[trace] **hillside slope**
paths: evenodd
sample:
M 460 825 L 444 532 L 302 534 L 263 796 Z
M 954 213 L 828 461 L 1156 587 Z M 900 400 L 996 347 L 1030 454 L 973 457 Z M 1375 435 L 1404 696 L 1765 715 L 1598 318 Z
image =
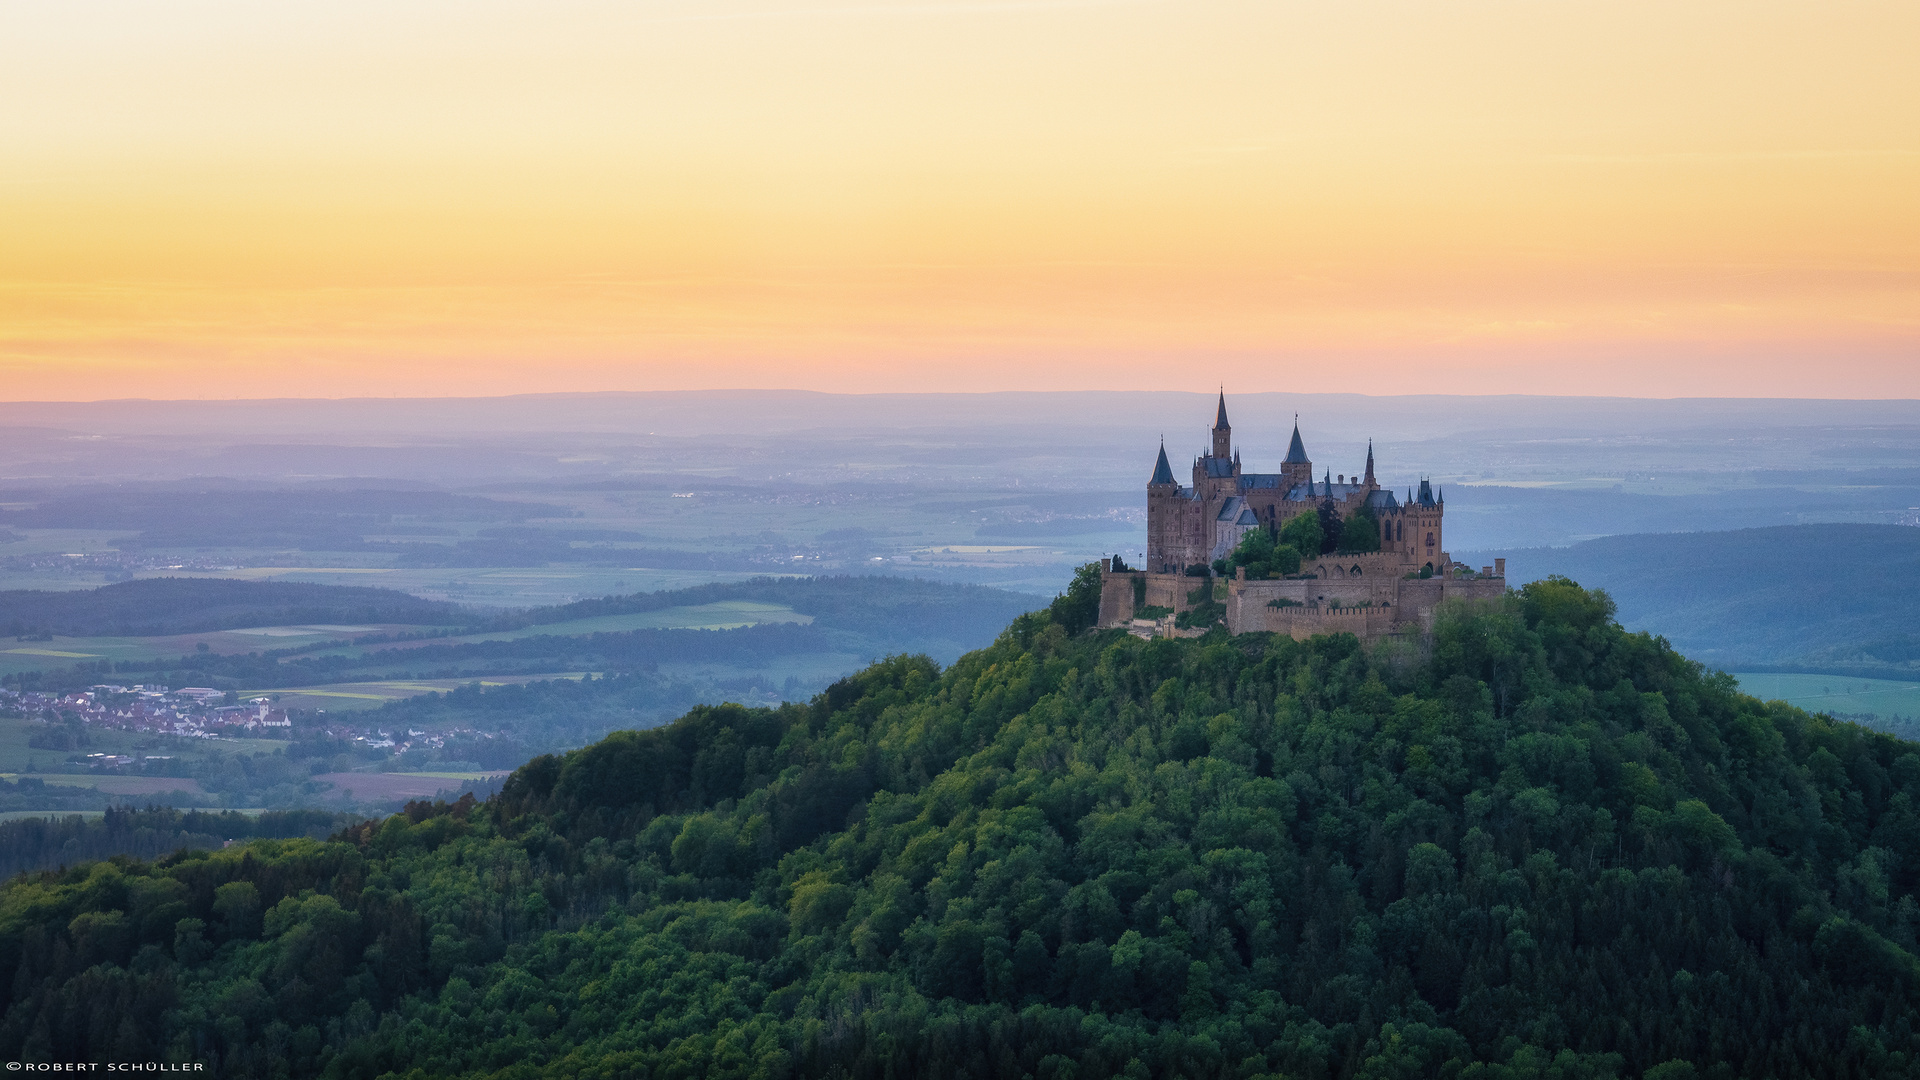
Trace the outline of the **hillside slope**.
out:
M 1888 525 L 1821 524 L 1725 531 L 1610 536 L 1562 548 L 1538 548 L 1467 553 L 1462 557 L 1479 566 L 1500 555 L 1508 559 L 1509 581 L 1518 583 L 1560 574 L 1606 590 L 1616 600 L 1624 626 L 1661 633 L 1690 658 L 1739 671 L 1756 664 L 1903 676 L 1920 672 L 1920 632 L 1911 615 L 1920 608 L 1920 529 Z
M 138 579 L 81 591 L 0 590 L 0 634 L 15 635 L 46 633 L 76 636 L 110 635 L 155 636 L 285 624 L 391 623 L 448 624 L 468 619 L 455 604 L 422 599 L 390 589 L 277 582 L 258 582 L 187 577 Z
M 786 1076 L 1307 1077 L 1911 1076 L 1918 1072 L 1920 756 L 1913 744 L 1748 698 L 1649 637 L 1621 631 L 1602 597 L 1550 581 L 1485 611 L 1455 611 L 1437 627 L 1431 657 L 1363 651 L 1352 638 L 1143 641 L 1029 616 L 946 671 L 909 656 L 874 665 L 803 706 L 698 708 L 674 724 L 528 763 L 487 806 L 421 807 L 327 843 L 280 841 L 17 880 L 0 889 L 0 1051 L 13 1060 L 198 1060 L 221 1075 L 782 1077 Z

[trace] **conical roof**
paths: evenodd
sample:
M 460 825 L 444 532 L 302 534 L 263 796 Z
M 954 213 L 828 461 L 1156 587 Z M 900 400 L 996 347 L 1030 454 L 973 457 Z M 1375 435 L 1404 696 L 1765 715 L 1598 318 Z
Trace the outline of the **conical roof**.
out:
M 1224 390 L 1222 389 L 1220 393 L 1215 429 L 1224 429 L 1229 428 L 1229 424 L 1224 402 Z
M 1288 464 L 1310 464 L 1310 460 L 1307 455 L 1301 437 L 1296 419 L 1288 452 L 1284 462 Z
M 1175 483 L 1168 459 L 1165 453 L 1164 442 L 1160 448 L 1155 469 L 1149 485 L 1171 484 Z

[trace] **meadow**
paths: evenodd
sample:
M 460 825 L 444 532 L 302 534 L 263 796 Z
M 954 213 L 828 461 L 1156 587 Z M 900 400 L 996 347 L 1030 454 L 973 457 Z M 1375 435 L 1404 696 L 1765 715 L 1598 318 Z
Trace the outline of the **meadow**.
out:
M 1884 718 L 1901 717 L 1920 718 L 1920 680 L 1903 680 L 1817 674 L 1733 673 L 1743 691 L 1763 700 L 1781 700 L 1810 712 L 1831 713 L 1850 716 L 1868 714 Z

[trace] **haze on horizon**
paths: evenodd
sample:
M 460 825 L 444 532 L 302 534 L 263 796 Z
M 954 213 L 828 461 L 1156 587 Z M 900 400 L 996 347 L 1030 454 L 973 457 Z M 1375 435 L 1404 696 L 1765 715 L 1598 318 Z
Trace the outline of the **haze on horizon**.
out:
M 832 3 L 769 0 L 265 6 L 218 0 L 143 8 L 86 1 L 0 10 L 0 399 L 343 397 L 771 387 L 847 392 L 1210 388 L 1307 393 L 1920 398 L 1920 36 L 1920 8 L 1902 3 L 1171 3 L 1118 0 L 962 0 Z

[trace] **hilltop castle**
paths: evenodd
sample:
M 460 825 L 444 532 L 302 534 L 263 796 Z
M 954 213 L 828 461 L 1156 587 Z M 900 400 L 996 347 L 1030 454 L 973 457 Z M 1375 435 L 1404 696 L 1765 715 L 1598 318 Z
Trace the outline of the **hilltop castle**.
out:
M 1434 604 L 1446 596 L 1493 596 L 1504 592 L 1504 559 L 1478 573 L 1452 562 L 1443 545 L 1444 498 L 1424 479 L 1402 499 L 1378 483 L 1370 443 L 1363 474 L 1335 476 L 1330 468 L 1317 481 L 1296 420 L 1288 451 L 1278 473 L 1246 473 L 1234 445 L 1222 390 L 1209 449 L 1193 460 L 1190 487 L 1177 482 L 1163 444 L 1147 487 L 1148 537 L 1145 568 L 1131 569 L 1115 556 L 1103 576 L 1101 626 L 1131 625 L 1137 632 L 1174 632 L 1175 616 L 1211 602 L 1224 605 L 1226 626 L 1235 634 L 1266 629 L 1301 637 L 1343 629 L 1370 638 L 1430 624 Z M 1243 567 L 1229 580 L 1214 580 L 1247 533 L 1262 528 L 1275 535 L 1296 515 L 1319 514 L 1327 540 L 1321 552 L 1302 552 L 1301 572 L 1275 580 L 1247 580 Z M 1337 539 L 1357 513 L 1373 519 L 1379 532 L 1377 550 L 1342 554 Z

